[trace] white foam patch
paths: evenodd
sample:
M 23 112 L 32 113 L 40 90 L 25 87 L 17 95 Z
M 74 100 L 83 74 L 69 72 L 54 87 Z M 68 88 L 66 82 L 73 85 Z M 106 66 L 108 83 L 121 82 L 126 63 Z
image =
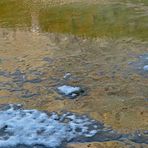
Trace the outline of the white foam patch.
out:
M 148 71 L 148 65 L 146 65 L 143 67 L 144 71 Z
M 22 144 L 30 146 L 35 145 L 43 145 L 49 147 L 55 147 L 60 146 L 63 142 L 67 142 L 73 139 L 73 138 L 84 137 L 92 137 L 98 132 L 99 128 L 97 123 L 96 125 L 96 121 L 92 120 L 85 116 L 79 116 L 72 113 L 65 113 L 61 115 L 59 115 L 56 113 L 51 113 L 51 115 L 47 115 L 46 113 L 36 110 L 29 110 L 17 109 L 13 107 L 13 104 L 12 107 L 6 110 L 1 110 L 0 113 L 0 147 L 10 147 L 15 146 L 19 144 Z M 100 124 L 99 126 L 104 126 Z
M 64 85 L 59 87 L 58 88 L 59 92 L 64 94 L 65 95 L 71 95 L 76 94 L 74 93 L 81 90 L 81 88 L 79 87 L 75 87 Z

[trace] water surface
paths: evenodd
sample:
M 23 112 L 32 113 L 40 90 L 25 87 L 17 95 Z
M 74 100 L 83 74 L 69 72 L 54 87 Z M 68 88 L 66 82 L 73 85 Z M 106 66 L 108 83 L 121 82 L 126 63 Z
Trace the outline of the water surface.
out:
M 148 73 L 142 69 L 147 64 L 148 46 L 148 4 L 147 0 L 110 0 L 91 1 L 73 2 L 69 1 L 33 0 L 1 0 L 0 3 L 0 104 L 17 103 L 23 104 L 26 108 L 44 110 L 51 112 L 69 111 L 87 115 L 96 120 L 102 122 L 123 133 L 128 133 L 138 131 L 144 131 L 148 129 L 147 107 L 148 89 Z M 57 88 L 64 85 L 82 87 L 85 91 L 85 95 L 80 95 L 75 99 L 70 99 L 58 93 Z M 66 79 L 65 76 L 67 73 L 71 74 Z

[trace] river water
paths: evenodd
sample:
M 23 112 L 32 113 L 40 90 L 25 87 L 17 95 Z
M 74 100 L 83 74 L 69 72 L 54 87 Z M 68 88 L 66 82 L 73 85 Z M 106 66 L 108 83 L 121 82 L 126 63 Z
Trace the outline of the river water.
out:
M 62 113 L 60 112 L 72 112 L 81 115 L 86 115 L 95 120 L 104 123 L 106 127 L 110 126 L 114 130 L 119 132 L 124 135 L 137 132 L 143 133 L 147 133 L 148 127 L 148 35 L 148 4 L 147 0 L 96 0 L 89 1 L 79 0 L 15 0 L 1 0 L 0 3 L 0 104 L 22 104 L 25 109 L 36 109 L 41 111 Z M 79 87 L 82 91 L 74 93 L 72 98 L 57 90 L 61 86 Z M 147 134 L 144 134 L 144 138 L 135 139 L 132 141 L 147 144 Z M 147 147 L 145 144 L 140 146 Z M 0 130 L 0 138 L 1 136 L 1 128 Z M 106 141 L 112 141 L 112 137 L 111 139 Z M 133 142 L 132 145 L 137 146 Z

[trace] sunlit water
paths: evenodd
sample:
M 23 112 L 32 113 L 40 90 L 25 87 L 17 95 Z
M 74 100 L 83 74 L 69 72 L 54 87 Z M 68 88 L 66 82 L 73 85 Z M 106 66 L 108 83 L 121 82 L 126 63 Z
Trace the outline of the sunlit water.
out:
M 123 133 L 132 133 L 138 130 L 142 132 L 148 130 L 148 112 L 147 108 L 148 98 L 148 72 L 147 68 L 148 64 L 148 4 L 147 0 L 104 0 L 82 1 L 74 0 L 77 2 L 52 0 L 1 0 L 0 3 L 0 104 L 19 103 L 23 104 L 25 108 L 34 109 L 45 110 L 49 112 L 59 112 L 68 111 L 80 114 L 85 114 L 94 119 L 102 122 L 116 130 Z M 74 96 L 73 98 L 60 93 L 57 89 L 62 86 L 70 86 L 70 88 L 79 88 L 84 91 L 76 91 L 69 94 Z

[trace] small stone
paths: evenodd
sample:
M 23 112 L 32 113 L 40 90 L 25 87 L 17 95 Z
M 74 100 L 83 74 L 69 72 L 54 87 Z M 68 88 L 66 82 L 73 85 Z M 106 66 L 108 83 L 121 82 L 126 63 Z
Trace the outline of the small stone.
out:
M 63 78 L 66 79 L 70 78 L 71 74 L 72 73 L 66 73 Z

